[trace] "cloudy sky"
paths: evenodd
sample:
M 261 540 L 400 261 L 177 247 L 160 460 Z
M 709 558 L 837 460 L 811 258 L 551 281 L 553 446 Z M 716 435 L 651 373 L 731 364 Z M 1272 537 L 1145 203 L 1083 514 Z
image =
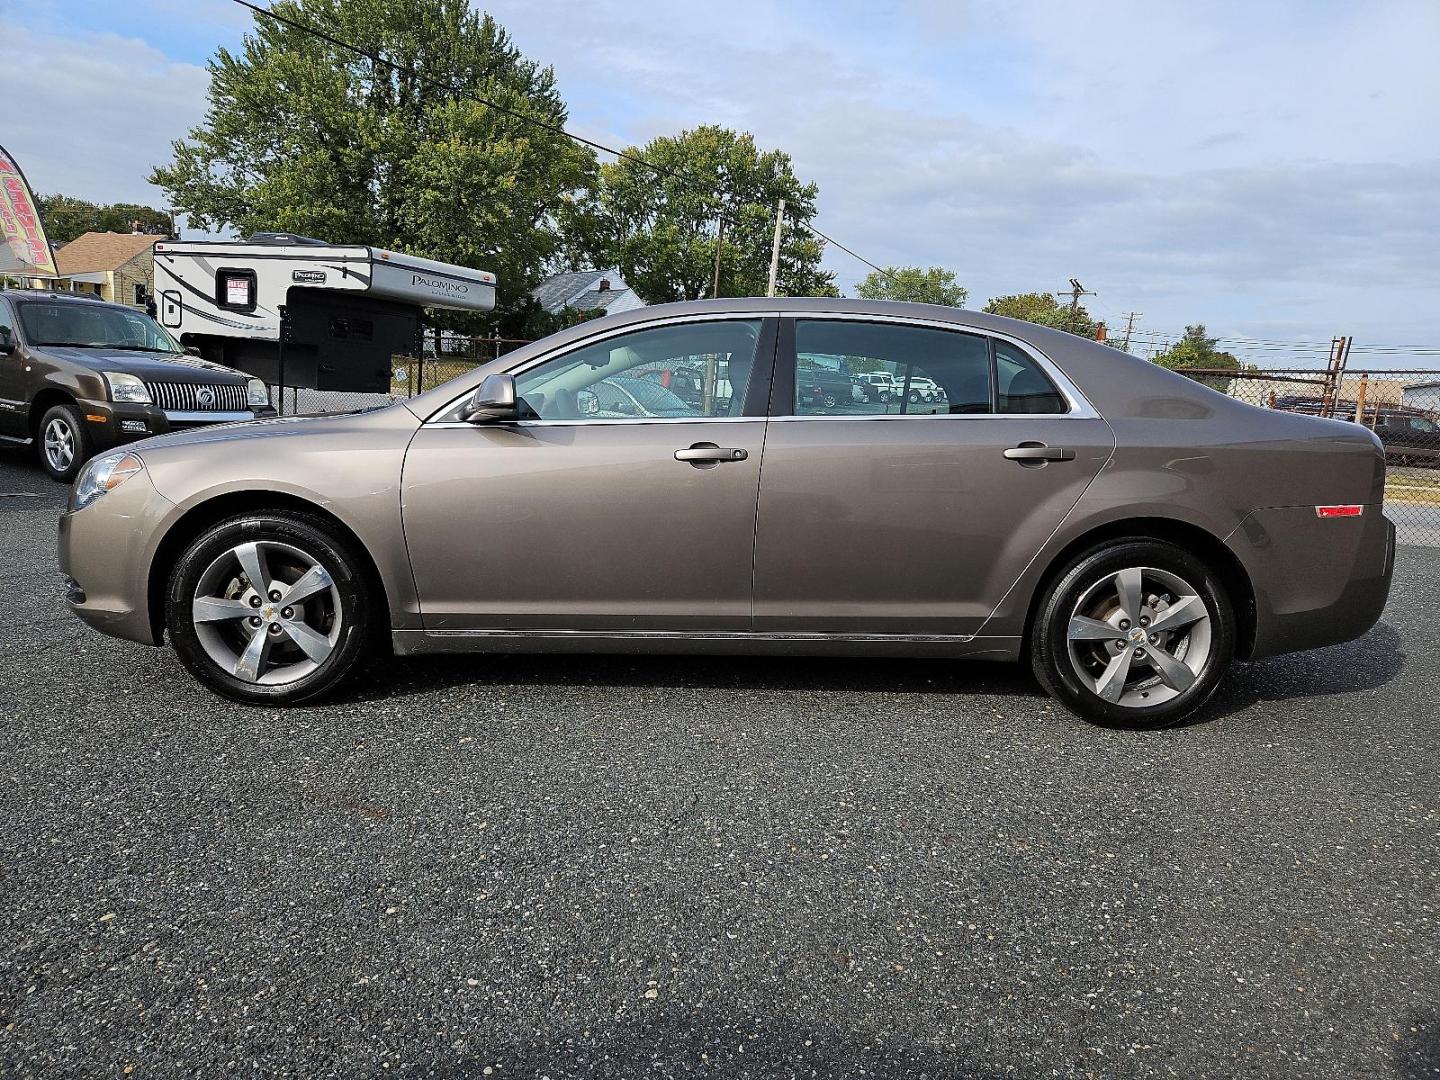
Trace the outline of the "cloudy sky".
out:
M 729 0 L 724 4 L 646 0 L 496 0 L 487 6 L 530 56 L 554 65 L 577 132 L 630 145 L 704 121 L 732 125 L 792 154 L 798 174 L 820 184 L 820 227 L 877 264 L 937 264 L 955 270 L 977 307 L 993 294 L 1059 290 L 1074 276 L 1098 294 L 1085 302 L 1114 327 L 1133 309 L 1146 333 L 1170 337 L 1188 322 L 1203 321 L 1216 333 L 1272 341 L 1323 341 L 1348 332 L 1361 350 L 1381 345 L 1429 346 L 1435 355 L 1375 352 L 1368 363 L 1440 367 L 1440 32 L 1440 3 L 1430 0 L 1103 1 L 1090 4 L 924 0 L 892 5 L 846 0 Z M 36 106 L 0 111 L 0 142 L 19 158 L 34 187 L 98 200 L 164 203 L 143 177 L 204 110 L 205 60 L 219 44 L 235 46 L 251 17 L 228 0 L 0 0 L 0 101 Z M 1258 361 L 1323 359 L 1324 349 L 1235 348 Z M 826 258 L 848 289 L 866 268 L 834 249 Z

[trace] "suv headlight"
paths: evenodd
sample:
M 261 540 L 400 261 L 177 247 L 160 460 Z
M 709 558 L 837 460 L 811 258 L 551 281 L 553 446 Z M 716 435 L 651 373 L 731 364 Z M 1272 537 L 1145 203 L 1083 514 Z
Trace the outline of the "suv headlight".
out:
M 109 384 L 111 400 L 117 402 L 148 404 L 152 402 L 151 395 L 142 380 L 131 374 L 111 372 L 104 372 L 104 376 Z
M 248 381 L 247 388 L 247 405 L 262 407 L 268 406 L 270 402 L 267 385 L 261 380 L 257 378 L 253 378 Z
M 92 460 L 83 467 L 76 479 L 71 493 L 70 508 L 72 512 L 84 508 L 144 469 L 144 464 L 136 454 L 129 452 L 115 452 Z

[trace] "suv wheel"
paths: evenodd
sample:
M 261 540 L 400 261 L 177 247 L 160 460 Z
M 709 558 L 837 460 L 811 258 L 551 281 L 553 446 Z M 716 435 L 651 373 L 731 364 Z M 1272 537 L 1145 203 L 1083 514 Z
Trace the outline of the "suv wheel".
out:
M 167 588 L 166 625 L 179 658 L 198 679 L 222 695 L 247 703 L 302 703 L 332 692 L 349 676 L 366 648 L 373 606 L 358 558 L 330 534 L 324 522 L 301 514 L 269 513 L 238 517 L 210 527 L 189 546 L 174 567 Z
M 832 392 L 827 392 L 823 394 L 823 403 L 826 408 L 835 408 L 838 400 L 836 395 Z
M 94 443 L 85 427 L 83 416 L 75 406 L 61 403 L 48 409 L 41 418 L 37 434 L 38 449 L 42 467 L 53 480 L 70 484 L 84 463 L 94 454 Z
M 1102 546 L 1081 556 L 1048 588 L 1031 632 L 1030 648 L 1035 675 L 1046 689 L 1077 715 L 1106 726 L 1137 728 L 1170 727 L 1200 707 L 1214 692 L 1234 657 L 1235 637 L 1234 609 L 1221 581 L 1205 563 L 1172 544 L 1148 540 L 1129 540 Z

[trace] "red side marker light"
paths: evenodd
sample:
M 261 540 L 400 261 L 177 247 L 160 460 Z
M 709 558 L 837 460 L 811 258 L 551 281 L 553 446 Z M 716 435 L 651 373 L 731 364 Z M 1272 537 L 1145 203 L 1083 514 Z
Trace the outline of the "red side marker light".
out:
M 1362 515 L 1364 507 L 1360 504 L 1315 506 L 1316 513 L 1319 518 L 1330 518 L 1357 517 Z

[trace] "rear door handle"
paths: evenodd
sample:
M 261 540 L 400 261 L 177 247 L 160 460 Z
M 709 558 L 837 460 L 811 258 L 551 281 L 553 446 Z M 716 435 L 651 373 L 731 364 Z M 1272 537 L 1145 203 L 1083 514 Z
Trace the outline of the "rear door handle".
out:
M 1076 453 L 1072 448 L 1050 447 L 1040 443 L 1023 443 L 1019 446 L 1004 450 L 1004 458 L 1024 463 L 1041 463 L 1049 461 L 1066 461 L 1075 459 Z
M 748 458 L 747 450 L 740 448 L 725 448 L 710 444 L 697 444 L 688 448 L 675 450 L 674 455 L 676 460 L 703 466 L 727 462 L 742 461 Z

